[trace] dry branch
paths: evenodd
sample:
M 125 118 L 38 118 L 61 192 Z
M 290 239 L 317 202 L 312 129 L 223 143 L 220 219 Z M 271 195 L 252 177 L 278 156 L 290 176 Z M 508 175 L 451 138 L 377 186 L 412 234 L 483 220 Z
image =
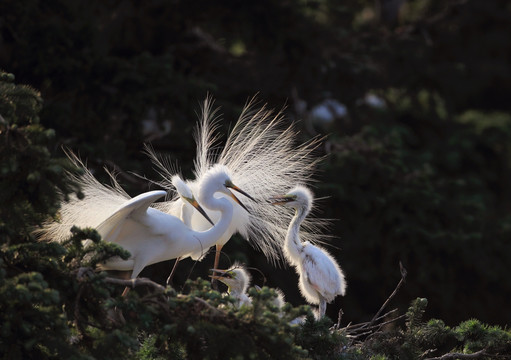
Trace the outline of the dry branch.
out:
M 460 353 L 448 353 L 443 355 L 439 357 L 429 358 L 424 360 L 439 360 L 460 359 L 477 359 L 489 356 L 485 349 L 470 354 Z
M 139 278 L 126 280 L 109 277 L 107 277 L 103 280 L 108 283 L 126 286 L 129 286 L 133 288 L 139 286 L 147 286 L 151 287 L 156 290 L 163 292 L 165 291 L 165 287 L 149 279 L 145 278 Z

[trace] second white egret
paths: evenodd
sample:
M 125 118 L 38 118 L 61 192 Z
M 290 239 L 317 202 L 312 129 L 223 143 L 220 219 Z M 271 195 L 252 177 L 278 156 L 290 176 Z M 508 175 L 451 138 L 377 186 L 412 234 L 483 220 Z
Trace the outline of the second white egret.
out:
M 294 266 L 299 276 L 299 287 L 302 294 L 309 303 L 314 304 L 319 304 L 319 317 L 324 317 L 326 310 L 326 304 L 332 302 L 336 296 L 345 294 L 346 288 L 345 275 L 335 260 L 326 250 L 321 248 L 306 241 L 302 243 L 300 239 L 300 225 L 309 213 L 313 202 L 313 196 L 310 190 L 303 186 L 297 186 L 285 195 L 275 196 L 270 199 L 272 205 L 281 205 L 295 209 L 295 214 L 290 223 L 285 240 L 284 249 L 284 253 L 289 263 Z

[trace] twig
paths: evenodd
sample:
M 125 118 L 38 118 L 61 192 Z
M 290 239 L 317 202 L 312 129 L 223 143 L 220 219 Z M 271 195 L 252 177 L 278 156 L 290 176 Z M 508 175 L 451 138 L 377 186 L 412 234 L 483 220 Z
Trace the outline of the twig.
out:
M 485 349 L 483 349 L 473 353 L 469 354 L 461 353 L 448 353 L 443 355 L 439 357 L 429 358 L 424 360 L 438 360 L 459 359 L 476 359 L 484 357 L 488 355 Z
M 119 285 L 135 287 L 140 286 L 147 286 L 151 287 L 156 290 L 163 292 L 165 291 L 165 287 L 149 279 L 145 278 L 139 278 L 126 280 L 109 277 L 104 277 L 104 281 L 108 283 Z
M 344 313 L 342 309 L 343 308 L 340 308 L 338 314 L 338 320 L 336 326 L 335 324 L 335 329 L 339 329 L 340 328 L 340 324 L 341 322 L 342 316 Z
M 401 278 L 399 282 L 394 290 L 371 320 L 368 324 L 367 326 L 369 326 L 373 325 L 375 321 L 376 321 L 380 314 L 383 310 L 397 293 L 400 288 L 402 285 L 406 280 L 407 272 L 405 268 L 403 266 L 401 262 L 399 262 L 401 275 Z
M 364 328 L 359 330 L 365 330 L 365 332 L 358 334 L 354 334 L 350 333 L 351 336 L 355 338 L 360 337 L 367 334 L 372 332 L 372 330 L 377 329 L 379 329 L 385 325 L 392 323 L 405 317 L 407 316 L 405 315 L 400 315 L 400 316 L 379 324 L 373 325 L 370 327 Z
M 351 323 L 342 329 L 341 330 L 349 331 L 354 332 L 362 330 L 366 330 L 370 322 L 365 322 L 361 323 L 352 325 Z M 391 310 L 377 318 L 376 319 L 375 321 L 378 321 L 389 316 L 391 314 L 399 310 L 396 308 L 392 310 Z

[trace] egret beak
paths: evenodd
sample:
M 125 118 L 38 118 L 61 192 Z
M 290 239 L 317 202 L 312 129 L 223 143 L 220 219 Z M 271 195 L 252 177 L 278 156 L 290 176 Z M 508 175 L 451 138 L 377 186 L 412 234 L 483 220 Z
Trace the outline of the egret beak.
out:
M 213 279 L 215 279 L 219 280 L 223 278 L 226 273 L 226 271 L 225 270 L 215 269 L 209 269 L 214 273 L 219 273 L 220 275 L 213 274 L 211 275 L 207 275 Z
M 232 183 L 233 182 L 230 182 L 226 183 L 226 185 L 227 187 L 232 189 L 242 194 L 250 199 L 255 202 L 257 202 L 254 198 L 241 189 L 237 186 Z
M 244 195 L 250 199 L 254 201 L 256 200 L 252 198 L 252 197 L 242 190 L 235 185 L 231 182 L 227 182 L 225 185 L 226 187 L 234 190 Z M 251 213 L 250 212 L 246 206 L 231 192 L 229 192 L 234 201 L 237 203 L 249 213 Z
M 296 196 L 290 195 L 275 195 L 277 196 L 272 196 L 269 200 L 269 201 L 271 205 L 283 205 L 289 202 L 296 200 Z
M 186 197 L 184 197 L 200 214 L 204 216 L 212 226 L 216 225 L 213 222 L 202 207 L 201 206 L 194 197 L 190 198 Z
M 249 213 L 250 213 L 250 212 L 246 206 L 231 192 L 229 192 L 231 197 L 232 197 L 235 202 L 237 203 Z

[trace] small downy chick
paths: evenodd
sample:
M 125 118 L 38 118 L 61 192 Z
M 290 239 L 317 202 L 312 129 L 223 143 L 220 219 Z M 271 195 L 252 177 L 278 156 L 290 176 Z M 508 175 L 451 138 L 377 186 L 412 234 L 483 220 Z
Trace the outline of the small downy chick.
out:
M 244 266 L 236 262 L 232 267 L 226 270 L 212 269 L 214 273 L 211 277 L 218 280 L 227 285 L 229 295 L 236 300 L 235 304 L 237 308 L 239 308 L 244 305 L 250 305 L 252 302 L 251 298 L 246 294 L 251 281 L 251 276 Z

